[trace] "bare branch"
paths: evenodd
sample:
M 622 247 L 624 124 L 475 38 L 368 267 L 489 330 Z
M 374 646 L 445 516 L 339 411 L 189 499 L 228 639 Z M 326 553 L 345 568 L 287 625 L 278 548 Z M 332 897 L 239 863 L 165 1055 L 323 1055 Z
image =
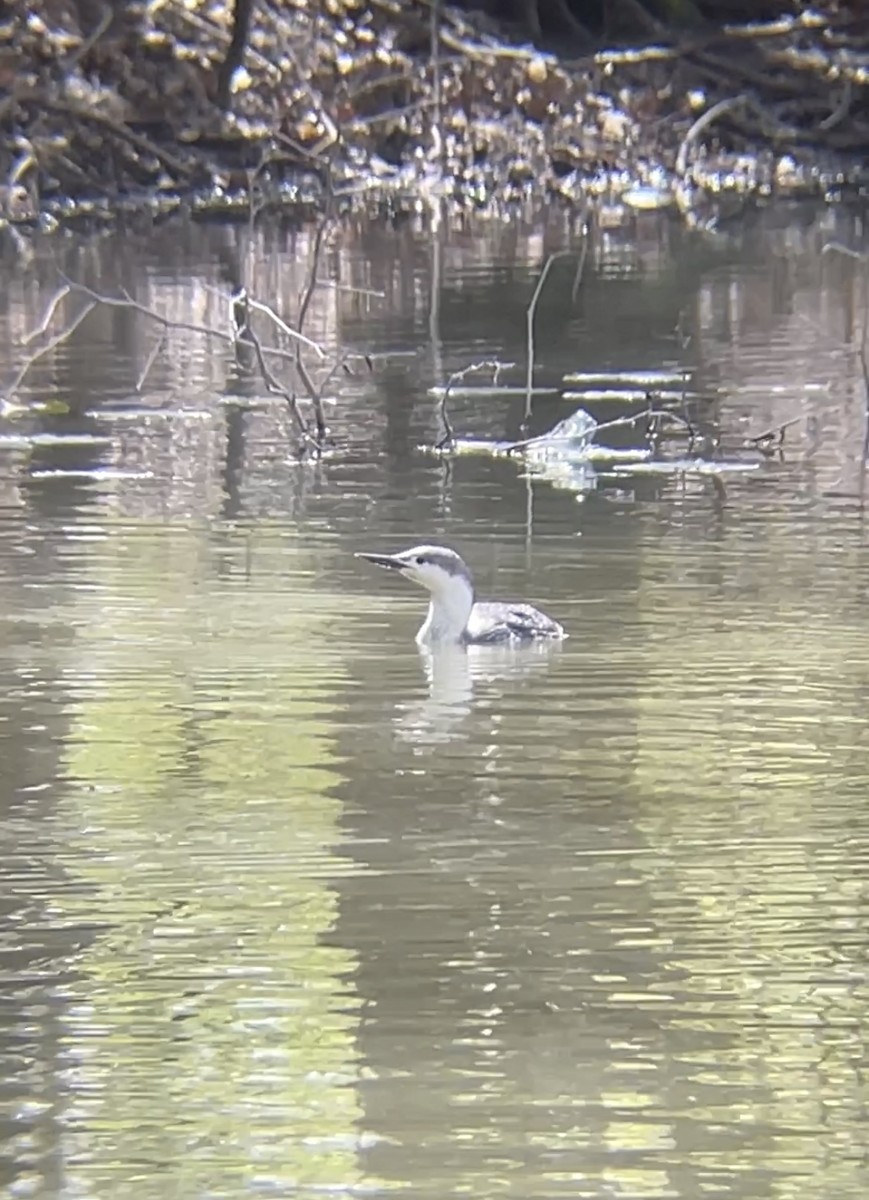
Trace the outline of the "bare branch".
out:
M 97 301 L 93 300 L 87 303 L 73 319 L 57 334 L 30 356 L 21 366 L 13 379 L 5 390 L 5 396 L 10 397 L 18 390 L 27 374 L 37 361 L 67 340 L 97 305 Z
M 317 439 L 318 445 L 322 445 L 328 433 L 322 402 L 322 388 L 317 388 L 314 384 L 301 357 L 297 357 L 296 368 L 308 393 L 314 409 L 315 423 L 317 431 Z M 326 377 L 330 379 L 335 370 Z
M 248 307 L 269 317 L 278 328 L 290 338 L 300 342 L 314 351 L 321 360 L 325 360 L 326 354 L 321 345 L 290 326 L 269 306 L 248 296 L 246 298 Z
M 55 313 L 58 306 L 66 296 L 70 294 L 71 288 L 65 284 L 54 294 L 46 309 L 41 322 L 22 339 L 22 345 L 27 345 L 37 337 L 45 333 Z
M 857 260 L 863 262 L 869 261 L 869 256 L 837 242 L 828 242 L 822 248 L 822 254 L 833 253 L 837 253 Z
M 861 501 L 866 478 L 866 470 L 869 463 L 869 359 L 867 359 L 867 339 L 869 339 L 869 279 L 864 271 L 863 315 L 858 353 L 864 384 L 865 429 L 861 457 Z M 856 260 L 864 264 L 869 263 L 869 255 L 863 254 L 837 242 L 831 242 L 824 245 L 821 253 L 837 253 Z
M 327 216 L 320 221 L 315 234 L 312 252 L 312 261 L 307 284 L 300 303 L 298 322 L 298 330 L 302 330 L 313 295 L 318 282 L 317 275 L 323 239 L 331 218 Z
M 575 305 L 579 291 L 582 282 L 588 249 L 588 226 L 584 226 L 584 236 L 575 274 L 571 294 L 571 303 Z
M 534 369 L 535 339 L 535 321 L 537 306 L 552 265 L 556 260 L 575 254 L 571 249 L 550 254 L 539 276 L 532 298 L 526 311 L 526 351 L 527 355 L 526 376 L 526 403 L 523 424 L 523 428 L 527 427 L 531 415 Z
M 267 389 L 270 393 L 282 396 L 287 403 L 299 434 L 304 440 L 316 445 L 309 432 L 299 409 L 295 395 L 282 386 L 271 371 L 265 360 L 263 348 L 258 337 L 253 331 L 249 329 L 249 337 L 256 354 L 259 368 Z
M 328 208 L 326 214 L 318 224 L 313 243 L 311 264 L 307 284 L 300 303 L 298 319 L 298 328 L 301 332 L 318 280 L 319 262 L 325 234 L 331 220 Z M 301 347 L 297 344 L 295 360 L 296 369 L 308 393 L 314 409 L 318 445 L 322 445 L 328 433 L 322 402 L 322 387 L 316 387 L 302 358 Z
M 68 78 L 74 68 L 102 37 L 112 24 L 114 17 L 113 7 L 107 3 L 101 5 L 102 11 L 98 22 L 91 33 L 87 37 L 62 63 L 63 75 Z
M 745 103 L 747 97 L 741 94 L 734 97 L 729 97 L 717 103 L 700 115 L 689 128 L 681 142 L 677 155 L 675 165 L 675 171 L 679 176 L 684 175 L 687 166 L 688 154 L 691 147 L 700 135 L 720 116 Z
M 482 360 L 468 365 L 450 376 L 440 398 L 438 411 L 440 419 L 444 429 L 444 434 L 435 446 L 435 450 L 442 450 L 455 443 L 455 436 L 453 427 L 449 418 L 447 404 L 450 392 L 454 385 L 463 380 L 470 374 L 478 371 L 489 370 L 493 371 L 493 384 L 496 383 L 501 371 L 513 367 L 513 363 L 503 363 L 497 360 Z
M 682 427 L 693 437 L 694 431 L 689 422 L 677 414 L 669 410 L 659 410 L 649 407 L 634 415 L 614 419 L 599 425 L 592 431 L 594 436 L 601 432 L 614 428 L 633 425 L 643 420 L 669 421 Z
M 111 307 L 132 309 L 155 321 L 168 330 L 178 330 L 192 332 L 215 338 L 232 345 L 240 344 L 254 347 L 254 341 L 246 336 L 237 337 L 228 331 L 194 322 L 171 320 L 165 317 L 160 313 L 136 301 L 128 293 L 117 296 L 110 296 L 99 293 L 85 285 L 65 277 L 65 281 L 72 291 L 80 292 L 100 304 Z M 296 357 L 292 350 L 271 346 L 260 346 L 264 356 L 273 356 L 293 361 Z
M 384 291 L 344 284 L 329 280 L 318 280 L 317 287 L 331 289 L 338 292 L 384 300 L 387 294 Z
M 632 426 L 644 420 L 670 421 L 684 428 L 693 436 L 693 431 L 689 423 L 678 415 L 668 410 L 656 409 L 650 407 L 630 416 L 620 417 L 597 425 L 589 431 L 586 441 L 590 442 L 601 432 L 615 428 Z M 577 440 L 575 436 L 566 436 L 562 438 L 553 437 L 551 432 L 505 445 L 501 448 L 504 452 L 511 453 L 517 451 L 522 451 L 539 444 L 557 445 L 562 443 L 566 445 L 572 444 Z
M 39 97 L 43 106 L 65 118 L 76 117 L 84 121 L 92 123 L 113 134 L 119 139 L 128 143 L 141 152 L 151 156 L 180 178 L 187 179 L 193 175 L 195 168 L 173 153 L 161 147 L 144 135 L 135 131 L 126 124 L 115 120 L 100 110 L 67 98 L 55 100 L 49 97 Z
M 137 380 L 136 385 L 136 391 L 141 392 L 146 379 L 152 368 L 166 340 L 166 329 L 162 328 L 148 356 L 146 363 Z

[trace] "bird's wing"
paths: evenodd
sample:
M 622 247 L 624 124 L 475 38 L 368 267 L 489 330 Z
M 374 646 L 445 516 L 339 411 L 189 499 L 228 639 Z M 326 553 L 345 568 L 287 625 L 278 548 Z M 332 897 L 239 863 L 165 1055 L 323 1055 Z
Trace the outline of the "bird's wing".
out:
M 524 603 L 478 603 L 474 607 L 468 631 L 476 642 L 496 642 L 514 639 L 527 640 L 535 638 L 554 638 L 563 637 L 563 629 L 559 624 L 532 606 Z

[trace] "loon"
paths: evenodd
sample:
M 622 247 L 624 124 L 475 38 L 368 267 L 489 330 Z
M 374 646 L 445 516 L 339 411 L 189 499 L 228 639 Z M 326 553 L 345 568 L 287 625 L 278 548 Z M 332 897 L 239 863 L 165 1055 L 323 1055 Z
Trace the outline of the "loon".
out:
M 568 636 L 560 624 L 527 603 L 475 602 L 474 589 L 471 573 L 462 558 L 454 550 L 434 545 L 421 545 L 393 554 L 360 552 L 355 555 L 383 568 L 394 570 L 427 589 L 431 597 L 427 617 L 415 638 L 418 645 L 515 643 L 545 640 L 561 640 Z

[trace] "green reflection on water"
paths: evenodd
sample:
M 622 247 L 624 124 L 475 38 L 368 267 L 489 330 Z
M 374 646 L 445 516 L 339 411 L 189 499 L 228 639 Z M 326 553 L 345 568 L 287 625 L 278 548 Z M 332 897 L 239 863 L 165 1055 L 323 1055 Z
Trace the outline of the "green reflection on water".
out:
M 63 891 L 64 918 L 93 915 L 93 888 L 106 926 L 74 959 L 75 981 L 68 986 L 65 1046 L 70 1103 L 63 1117 L 68 1170 L 87 1191 L 123 1184 L 124 1195 L 145 1198 L 169 1187 L 175 1195 L 237 1195 L 239 1188 L 353 1188 L 363 1176 L 356 1160 L 362 1114 L 357 1095 L 355 955 L 322 941 L 336 920 L 337 894 L 330 880 L 350 867 L 336 852 L 341 805 L 333 789 L 342 780 L 334 755 L 332 684 L 341 679 L 341 664 L 332 664 L 325 688 L 316 632 L 327 616 L 322 595 L 276 546 L 261 557 L 257 574 L 215 573 L 200 535 L 165 531 L 131 537 L 112 530 L 80 567 L 91 583 L 75 604 L 76 695 L 65 757 L 70 786 L 60 818 L 67 824 L 64 869 L 85 894 Z

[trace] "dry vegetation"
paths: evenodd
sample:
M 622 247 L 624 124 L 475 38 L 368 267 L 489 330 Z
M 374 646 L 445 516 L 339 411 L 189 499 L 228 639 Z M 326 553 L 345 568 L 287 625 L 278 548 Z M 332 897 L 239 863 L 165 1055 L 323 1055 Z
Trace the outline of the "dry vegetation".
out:
M 107 5 L 94 0 L 37 0 L 9 5 L 0 33 L 0 210 L 8 222 L 25 223 L 45 214 L 111 213 L 126 206 L 168 210 L 183 203 L 208 211 L 247 210 L 252 174 L 256 175 L 260 203 L 283 205 L 306 198 L 320 204 L 363 196 L 404 204 L 442 199 L 474 209 L 537 202 L 554 197 L 584 204 L 600 196 L 646 207 L 676 204 L 693 217 L 710 197 L 812 190 L 859 179 L 869 137 L 869 30 L 855 8 L 832 4 L 761 24 L 705 26 L 671 36 L 651 21 L 644 48 L 589 48 L 569 61 L 507 36 L 510 31 L 486 16 L 424 0 L 266 0 L 234 5 L 218 0 L 164 0 Z

